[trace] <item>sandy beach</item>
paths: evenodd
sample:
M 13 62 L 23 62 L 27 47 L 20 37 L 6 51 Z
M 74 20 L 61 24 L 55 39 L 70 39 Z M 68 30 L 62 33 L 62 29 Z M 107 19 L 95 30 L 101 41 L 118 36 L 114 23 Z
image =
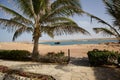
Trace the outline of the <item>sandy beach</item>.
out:
M 45 54 L 49 52 L 55 52 L 64 51 L 66 54 L 67 56 L 68 50 L 69 49 L 70 49 L 71 57 L 85 57 L 87 56 L 87 52 L 94 49 L 104 50 L 104 49 L 112 51 L 119 51 L 120 53 L 120 45 L 118 44 L 108 44 L 110 45 L 102 44 L 80 44 L 76 45 L 78 44 L 74 45 L 66 45 L 62 46 L 64 45 L 60 46 L 62 45 L 55 46 L 47 45 L 39 44 L 39 50 L 40 54 L 44 55 Z M 31 52 L 32 52 L 33 46 L 33 44 L 29 43 L 15 42 L 0 42 L 0 49 L 3 50 L 27 50 Z
M 62 51 L 66 52 L 66 56 L 67 54 L 68 49 L 70 49 L 71 53 L 71 57 L 80 57 L 78 58 L 74 58 L 74 61 L 72 58 L 69 64 L 65 66 L 63 65 L 58 65 L 44 64 L 33 62 L 24 62 L 14 61 L 0 60 L 0 65 L 8 66 L 9 67 L 13 69 L 21 70 L 29 72 L 44 74 L 53 76 L 56 80 L 110 80 L 119 80 L 120 78 L 120 72 L 119 68 L 114 68 L 96 67 L 90 67 L 88 61 L 83 57 L 87 57 L 87 52 L 94 49 L 104 50 L 104 49 L 112 51 L 119 51 L 120 53 L 120 45 L 116 44 L 108 44 L 110 45 L 102 44 L 91 44 L 73 45 L 59 46 L 55 46 L 45 45 L 39 44 L 39 50 L 40 54 L 46 54 L 48 52 L 55 52 Z M 32 52 L 33 44 L 29 43 L 6 42 L 2 42 L 1 44 L 0 42 L 0 49 L 3 50 L 27 50 L 31 52 Z M 5 77 L 1 75 L 0 74 L 0 80 L 1 80 L 2 77 Z M 26 80 L 25 78 L 21 80 Z M 111 75 L 112 73 L 112 77 Z M 23 78 L 22 76 L 21 78 Z

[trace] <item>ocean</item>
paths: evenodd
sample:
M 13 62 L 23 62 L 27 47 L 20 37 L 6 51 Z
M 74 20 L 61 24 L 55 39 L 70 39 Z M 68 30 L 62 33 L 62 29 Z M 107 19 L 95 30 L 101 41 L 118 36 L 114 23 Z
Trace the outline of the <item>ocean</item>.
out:
M 107 43 L 107 42 L 118 42 L 118 40 L 107 40 L 107 39 L 103 40 L 102 39 L 99 40 L 97 39 L 97 40 L 73 40 L 71 41 L 69 40 L 69 41 L 59 41 L 59 43 L 57 44 L 56 42 L 58 41 L 55 42 L 55 41 L 51 41 L 50 42 L 48 41 L 48 42 L 41 42 L 40 44 L 47 44 L 47 45 L 53 45 L 54 46 L 54 45 L 74 45 L 74 44 L 100 44 L 100 43 Z M 55 44 L 56 43 L 56 44 Z

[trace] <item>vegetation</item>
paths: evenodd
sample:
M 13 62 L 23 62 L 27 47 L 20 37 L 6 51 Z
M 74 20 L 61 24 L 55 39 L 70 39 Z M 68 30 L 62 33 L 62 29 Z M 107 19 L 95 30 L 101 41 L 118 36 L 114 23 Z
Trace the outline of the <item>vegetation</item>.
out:
M 24 50 L 0 50 L 0 59 L 12 60 L 21 61 L 27 61 L 31 60 L 30 55 L 32 54 L 28 51 Z
M 33 60 L 39 59 L 38 45 L 39 39 L 42 35 L 42 33 L 48 34 L 50 37 L 54 37 L 56 35 L 68 34 L 77 33 L 88 34 L 88 31 L 80 27 L 72 20 L 67 17 L 74 15 L 75 14 L 80 14 L 80 15 L 85 12 L 81 10 L 80 0 L 45 0 L 14 0 L 15 4 L 17 7 L 17 11 L 11 9 L 1 4 L 0 5 L 1 10 L 2 10 L 8 14 L 10 14 L 12 17 L 10 19 L 0 18 L 0 25 L 6 25 L 2 27 L 5 29 L 15 31 L 13 38 L 13 41 L 19 36 L 23 33 L 25 32 L 32 33 L 34 46 L 33 49 L 32 56 Z M 18 12 L 19 11 L 21 12 Z
M 103 65 L 106 64 L 104 65 L 118 64 L 119 56 L 120 58 L 120 53 L 112 51 L 102 50 L 104 51 L 100 50 L 92 50 L 94 51 L 90 51 L 86 54 L 88 54 L 89 61 L 92 67 L 93 66 L 98 66 Z
M 119 41 L 120 44 L 120 0 L 103 0 L 104 3 L 106 7 L 108 13 L 113 19 L 112 18 L 113 24 L 114 25 L 112 25 L 105 21 L 101 19 L 97 18 L 95 19 L 100 20 L 98 21 L 108 26 L 108 28 L 102 27 L 92 29 L 97 33 L 101 32 L 102 33 L 105 35 L 115 36 Z
M 65 53 L 61 51 L 61 52 L 56 53 L 54 52 L 50 52 L 47 54 L 43 56 L 42 55 L 39 61 L 45 63 L 51 63 L 64 64 L 68 64 L 69 62 L 69 57 L 68 57 L 64 55 Z
M 28 78 L 32 79 L 32 80 L 55 80 L 52 76 L 49 76 L 49 75 L 43 75 L 43 74 L 35 74 L 36 73 L 24 72 L 20 70 L 14 70 L 14 69 L 11 69 L 5 66 L 0 65 L 0 73 L 5 73 L 4 78 L 3 80 L 11 79 L 11 78 L 16 80 L 24 80 L 21 77 L 25 77 L 27 79 Z M 8 78 L 8 77 L 10 77 Z M 16 75 L 17 75 L 17 76 Z M 16 77 L 15 76 L 16 76 Z
M 0 59 L 8 60 L 21 61 L 32 61 L 31 56 L 30 57 L 31 53 L 29 51 L 23 50 L 0 50 Z M 64 64 L 68 64 L 69 62 L 69 57 L 65 56 L 65 53 L 61 51 L 56 53 L 54 52 L 48 52 L 48 54 L 44 55 L 45 56 L 41 55 L 39 60 L 36 61 L 38 62 L 47 63 L 51 63 Z

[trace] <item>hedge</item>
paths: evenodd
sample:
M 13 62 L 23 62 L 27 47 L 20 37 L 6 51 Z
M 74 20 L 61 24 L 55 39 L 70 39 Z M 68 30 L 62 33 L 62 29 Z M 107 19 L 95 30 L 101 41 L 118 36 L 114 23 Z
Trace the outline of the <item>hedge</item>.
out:
M 92 50 L 94 51 L 90 51 L 86 54 L 88 54 L 89 61 L 91 66 L 94 66 L 105 65 L 103 64 L 107 65 L 118 64 L 119 61 L 120 63 L 120 53 L 112 51 L 105 50 L 101 51 L 103 50 Z
M 23 50 L 0 50 L 0 59 L 10 60 L 21 61 L 33 61 L 31 57 L 30 58 L 31 54 L 29 51 Z M 44 56 L 40 55 L 39 60 L 36 62 L 49 63 L 54 63 L 63 64 L 67 64 L 69 62 L 69 58 L 63 54 L 65 54 L 65 53 L 61 51 L 56 53 L 54 52 L 49 52 L 45 55 Z
M 30 57 L 31 53 L 29 51 L 23 50 L 0 50 L 0 59 L 4 59 L 11 60 L 24 61 L 32 59 Z

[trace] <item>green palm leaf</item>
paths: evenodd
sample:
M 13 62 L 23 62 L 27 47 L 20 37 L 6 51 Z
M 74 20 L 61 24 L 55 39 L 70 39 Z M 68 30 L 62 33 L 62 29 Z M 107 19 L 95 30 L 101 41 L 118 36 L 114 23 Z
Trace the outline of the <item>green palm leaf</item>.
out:
M 24 15 L 28 16 L 30 18 L 34 18 L 35 16 L 34 9 L 33 5 L 32 0 L 15 0 L 16 6 L 22 11 Z
M 62 22 L 60 23 L 65 22 L 75 22 L 69 18 L 65 17 L 53 17 L 46 19 L 46 17 L 44 21 L 45 21 L 47 25 L 47 23 L 50 24 L 58 22 Z
M 62 6 L 69 5 L 81 8 L 81 5 L 79 4 L 80 2 L 80 0 L 57 0 L 53 2 L 51 6 L 52 9 L 54 9 L 58 8 Z
M 49 35 L 49 36 L 53 38 L 55 34 L 56 35 L 69 34 L 76 33 L 89 34 L 89 32 L 84 29 L 80 27 L 72 20 L 68 18 L 64 17 L 54 17 L 52 18 L 51 18 L 47 20 L 45 20 L 47 24 L 47 26 L 43 26 L 42 28 L 43 32 Z
M 54 27 L 46 26 L 42 26 L 42 32 L 46 34 L 52 38 L 54 38 L 55 34 L 54 36 Z
M 89 32 L 84 29 L 73 23 L 67 22 L 64 22 L 60 23 L 54 24 L 55 29 L 55 33 L 58 35 L 67 34 L 80 33 L 85 34 L 89 34 Z
M 47 27 L 49 26 L 45 26 L 44 28 L 49 30 L 46 31 L 51 31 L 46 33 L 54 32 L 52 33 L 55 33 L 51 35 L 58 35 L 67 34 L 80 33 L 85 34 L 89 34 L 89 32 L 84 29 L 80 27 L 75 23 L 71 21 L 72 22 L 60 22 L 51 24 L 51 26 Z
M 0 17 L 0 22 L 1 26 L 2 24 L 5 25 L 4 29 L 5 28 L 12 31 L 17 29 L 21 27 L 27 27 L 25 25 L 15 21 L 6 19 L 1 19 Z
M 27 19 L 23 18 L 19 16 L 20 17 L 15 17 L 10 19 L 10 20 L 20 22 L 18 23 L 22 23 L 28 25 L 33 25 L 33 22 Z
M 8 14 L 9 14 L 16 17 L 12 18 L 12 20 L 16 20 L 15 21 L 19 19 L 19 20 L 24 21 L 22 22 L 29 24 L 27 23 L 32 24 L 32 21 L 28 20 L 30 19 L 27 19 L 21 15 L 17 12 L 6 7 L 0 4 L 0 8 L 5 12 Z
M 93 15 L 86 12 L 84 13 L 87 14 L 89 16 L 91 16 L 91 20 L 93 18 L 97 20 L 99 22 L 106 25 L 112 29 L 117 35 L 120 35 L 117 29 L 105 21 Z
M 63 6 L 53 11 L 50 16 L 58 14 L 57 15 L 61 14 L 60 15 L 64 16 L 68 15 L 68 16 L 78 13 L 76 14 L 80 14 L 80 15 L 84 13 L 83 10 L 82 10 L 79 8 L 77 8 L 73 6 Z
M 104 34 L 102 35 L 106 35 L 107 37 L 107 35 L 112 36 L 110 35 L 116 36 L 116 33 L 115 32 L 110 30 L 111 29 L 103 28 L 93 28 L 93 29 L 96 33 L 100 33 L 100 32 Z
M 13 41 L 15 41 L 15 39 L 23 33 L 26 32 L 28 33 L 33 32 L 33 28 L 29 27 L 24 27 L 24 26 L 16 30 L 13 36 Z
M 120 11 L 120 1 L 118 0 L 103 0 L 104 3 L 106 7 L 106 9 L 109 15 L 113 18 L 113 22 L 114 24 L 113 25 L 119 28 L 120 28 L 120 13 L 119 15 Z

